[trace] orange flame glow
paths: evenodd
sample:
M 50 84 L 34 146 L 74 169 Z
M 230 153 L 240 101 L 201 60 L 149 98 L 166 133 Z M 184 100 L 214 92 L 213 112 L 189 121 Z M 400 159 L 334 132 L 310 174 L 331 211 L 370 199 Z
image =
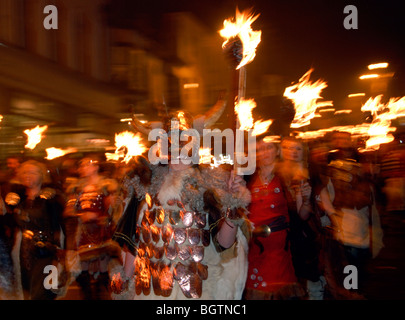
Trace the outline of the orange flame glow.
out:
M 178 117 L 180 122 L 179 125 L 179 129 L 182 130 L 187 130 L 188 128 L 187 124 L 187 120 L 186 120 L 184 112 L 180 111 L 179 113 L 178 111 Z
M 141 155 L 147 150 L 146 146 L 142 142 L 141 134 L 139 133 L 135 134 L 129 131 L 125 131 L 115 135 L 115 143 L 116 149 L 115 154 L 121 157 L 124 157 L 122 161 L 128 163 L 131 159 L 133 157 Z
M 272 124 L 273 120 L 270 119 L 270 120 L 263 121 L 259 120 L 254 123 L 254 125 L 252 135 L 255 136 L 259 135 L 267 131 L 271 124 Z
M 243 57 L 236 69 L 239 69 L 245 65 L 251 62 L 255 57 L 256 53 L 256 49 L 261 40 L 261 31 L 252 31 L 251 25 L 259 16 L 259 14 L 254 16 L 248 11 L 244 11 L 241 14 L 237 8 L 236 14 L 234 19 L 224 20 L 224 28 L 219 31 L 221 36 L 226 39 L 222 45 L 223 49 L 232 37 L 239 37 L 243 45 Z
M 74 148 L 70 148 L 63 150 L 63 149 L 51 147 L 46 149 L 47 157 L 46 155 L 45 159 L 50 160 L 60 157 L 61 157 L 69 153 L 72 153 L 77 151 L 78 150 Z
M 283 95 L 293 101 L 295 108 L 296 113 L 294 118 L 291 124 L 291 128 L 297 128 L 305 126 L 310 124 L 310 120 L 314 118 L 316 114 L 315 113 L 318 108 L 326 106 L 333 106 L 333 101 L 318 102 L 318 99 L 322 98 L 320 95 L 321 91 L 327 87 L 326 81 L 318 80 L 314 83 L 310 82 L 309 78 L 313 70 L 312 68 L 308 71 L 302 76 L 298 83 L 286 88 Z
M 368 99 L 361 109 L 363 111 L 370 111 L 373 117 L 373 120 L 369 127 L 368 132 L 369 139 L 366 142 L 366 150 L 374 149 L 378 150 L 381 143 L 388 143 L 394 140 L 394 137 L 388 132 L 396 131 L 396 127 L 391 127 L 391 120 L 405 116 L 405 97 L 399 98 L 390 98 L 387 104 L 381 103 L 382 95 L 378 95 L 377 97 Z
M 211 162 L 214 157 L 211 153 L 211 148 L 209 147 L 206 148 L 200 147 L 199 152 L 199 163 L 202 164 L 211 164 Z
M 32 150 L 36 147 L 37 144 L 41 142 L 43 132 L 47 130 L 48 128 L 48 126 L 47 125 L 40 127 L 38 124 L 36 127 L 32 129 L 28 129 L 24 131 L 28 138 L 27 145 L 26 143 L 25 148 L 28 148 Z
M 249 130 L 253 128 L 254 122 L 252 111 L 256 106 L 254 99 L 250 99 L 246 100 L 242 98 L 241 98 L 238 103 L 235 104 L 235 113 L 237 114 L 239 123 L 239 129 L 242 130 Z
M 134 263 L 135 265 L 135 273 L 137 276 L 137 280 L 144 286 L 149 287 L 150 283 L 151 272 L 150 267 L 150 261 L 144 257 L 141 257 L 137 256 Z
M 272 124 L 273 120 L 269 120 L 263 121 L 259 120 L 254 122 L 252 111 L 256 106 L 254 99 L 250 99 L 246 100 L 242 98 L 238 101 L 240 102 L 235 103 L 235 113 L 237 114 L 238 118 L 239 125 L 239 129 L 247 131 L 253 128 L 252 135 L 258 135 L 267 131 L 271 124 Z
M 199 152 L 200 159 L 199 163 L 202 164 L 210 165 L 211 168 L 215 168 L 219 166 L 224 164 L 228 164 L 232 165 L 234 164 L 232 159 L 230 155 L 225 155 L 221 154 L 219 155 L 219 159 L 215 157 L 215 156 L 211 154 L 211 149 L 209 148 L 210 147 L 206 148 L 200 147 Z
M 152 207 L 152 200 L 151 196 L 147 193 L 146 192 L 145 199 L 146 203 L 147 203 L 149 208 Z
M 405 116 L 405 97 L 399 98 L 392 98 L 385 104 L 381 102 L 382 98 L 382 94 L 376 97 L 368 99 L 361 109 L 363 111 L 369 111 L 373 117 L 372 123 L 364 123 L 356 125 L 338 126 L 312 131 L 302 132 L 298 133 L 298 138 L 306 140 L 314 139 L 322 137 L 328 132 L 338 131 L 349 132 L 354 138 L 359 137 L 367 138 L 365 149 L 359 151 L 363 151 L 378 150 L 381 144 L 391 142 L 394 138 L 390 132 L 395 132 L 396 128 L 391 126 L 391 120 Z

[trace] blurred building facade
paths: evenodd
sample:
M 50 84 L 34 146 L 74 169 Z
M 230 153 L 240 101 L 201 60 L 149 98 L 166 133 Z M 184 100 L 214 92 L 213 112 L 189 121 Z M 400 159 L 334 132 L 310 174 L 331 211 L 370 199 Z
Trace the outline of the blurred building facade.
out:
M 221 54 L 221 40 L 217 34 L 210 32 L 189 13 L 163 14 L 152 19 L 134 12 L 126 12 L 123 19 L 119 1 L 97 0 L 88 1 L 74 0 L 67 1 L 57 0 L 0 0 L 0 113 L 2 117 L 0 124 L 0 156 L 2 161 L 9 154 L 19 153 L 44 155 L 47 147 L 65 148 L 74 147 L 84 150 L 114 147 L 114 135 L 132 127 L 119 119 L 130 118 L 134 114 L 145 121 L 154 120 L 164 108 L 175 109 L 186 109 L 194 114 L 202 113 L 215 102 L 220 91 L 226 90 L 227 80 L 226 65 Z M 24 147 L 27 139 L 23 131 L 38 126 L 49 125 L 44 138 L 33 151 L 27 151 Z M 57 7 L 57 29 L 46 30 L 43 20 L 50 14 L 43 11 L 48 4 Z

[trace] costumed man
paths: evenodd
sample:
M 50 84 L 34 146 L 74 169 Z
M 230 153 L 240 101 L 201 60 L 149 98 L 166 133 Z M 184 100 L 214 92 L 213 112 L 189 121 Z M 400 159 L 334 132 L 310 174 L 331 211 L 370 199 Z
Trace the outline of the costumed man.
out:
M 76 279 L 80 287 L 85 300 L 102 299 L 110 299 L 109 286 L 109 273 L 110 261 L 119 262 L 120 256 L 120 248 L 111 238 L 115 228 L 112 217 L 115 200 L 114 199 L 118 186 L 115 180 L 104 177 L 100 172 L 100 160 L 96 157 L 84 157 L 79 164 L 79 170 L 80 178 L 69 186 L 66 191 L 68 199 L 64 215 L 67 227 L 67 245 L 66 264 L 70 277 L 69 284 Z
M 181 158 L 177 165 L 172 157 L 167 165 L 154 165 L 139 157 L 135 174 L 129 175 L 126 183 L 128 190 L 132 190 L 132 198 L 115 232 L 114 239 L 121 244 L 125 252 L 124 268 L 115 270 L 116 276 L 112 283 L 116 299 L 184 299 L 191 298 L 208 300 L 225 299 L 241 299 L 247 274 L 247 250 L 250 231 L 245 209 L 250 201 L 250 194 L 242 178 L 234 175 L 231 170 L 200 165 L 184 164 Z M 168 119 L 180 121 L 180 130 L 196 127 L 196 122 L 181 111 Z M 169 129 L 167 120 L 163 129 Z

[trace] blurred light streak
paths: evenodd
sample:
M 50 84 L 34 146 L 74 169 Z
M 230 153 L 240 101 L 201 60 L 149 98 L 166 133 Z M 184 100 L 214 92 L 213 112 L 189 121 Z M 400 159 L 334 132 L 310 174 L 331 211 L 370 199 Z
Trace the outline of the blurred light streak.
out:
M 387 62 L 383 62 L 381 63 L 377 63 L 368 65 L 368 69 L 371 70 L 385 68 L 387 68 L 389 64 Z
M 369 79 L 378 78 L 381 76 L 378 74 L 365 74 L 367 75 L 363 75 L 358 78 L 362 80 Z
M 349 94 L 348 97 L 348 98 L 361 97 L 367 95 L 364 93 L 351 93 L 353 94 Z
M 348 114 L 352 113 L 352 110 L 350 109 L 342 109 L 344 110 L 339 110 L 335 111 L 334 115 L 335 113 L 335 115 L 340 114 Z
M 280 143 L 281 141 L 281 137 L 277 135 L 273 135 L 271 136 L 266 136 L 263 138 L 263 142 L 268 143 Z
M 310 124 L 310 120 L 314 118 L 316 110 L 321 107 L 330 106 L 334 106 L 332 101 L 317 102 L 322 98 L 320 94 L 327 86 L 326 82 L 319 80 L 313 83 L 309 80 L 310 76 L 314 69 L 310 68 L 300 79 L 298 83 L 286 88 L 284 92 L 284 96 L 293 101 L 295 109 L 295 115 L 290 127 L 293 128 L 299 128 Z
M 324 112 L 331 112 L 335 111 L 335 108 L 327 108 L 325 109 L 321 109 L 317 111 L 321 113 Z
M 342 126 L 336 126 L 314 131 L 299 132 L 298 137 L 305 140 L 310 140 L 323 137 L 326 133 L 336 131 L 350 132 L 353 138 L 367 138 L 365 149 L 359 150 L 362 152 L 373 150 L 378 150 L 381 144 L 390 142 L 394 140 L 394 138 L 391 132 L 395 132 L 397 128 L 391 126 L 391 120 L 393 120 L 401 117 L 405 117 L 405 96 L 401 98 L 390 98 L 387 103 L 382 103 L 382 94 L 373 98 L 368 99 L 366 103 L 361 107 L 361 111 L 369 111 L 373 117 L 372 123 L 364 123 L 356 125 Z
M 59 148 L 52 147 L 46 149 L 47 157 L 46 155 L 45 159 L 50 160 L 61 157 L 69 153 L 73 153 L 77 151 L 77 149 L 75 148 L 69 148 L 64 150 Z
M 197 88 L 199 87 L 199 84 L 197 83 L 186 83 L 188 84 L 184 84 L 183 87 L 184 89 L 188 89 Z

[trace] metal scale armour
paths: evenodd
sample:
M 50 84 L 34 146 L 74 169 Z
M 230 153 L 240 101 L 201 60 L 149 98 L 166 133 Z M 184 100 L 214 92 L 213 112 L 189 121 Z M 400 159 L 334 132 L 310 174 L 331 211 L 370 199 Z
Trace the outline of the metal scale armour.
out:
M 145 203 L 141 208 L 135 235 L 135 241 L 138 247 L 135 262 L 135 290 L 137 295 L 149 295 L 152 289 L 156 296 L 170 297 L 175 280 L 186 298 L 200 298 L 202 293 L 202 282 L 208 278 L 208 267 L 203 264 L 204 250 L 210 243 L 210 232 L 208 222 L 208 213 L 189 211 L 179 202 L 174 200 L 167 205 L 174 209 L 163 209 L 156 200 L 149 204 Z

